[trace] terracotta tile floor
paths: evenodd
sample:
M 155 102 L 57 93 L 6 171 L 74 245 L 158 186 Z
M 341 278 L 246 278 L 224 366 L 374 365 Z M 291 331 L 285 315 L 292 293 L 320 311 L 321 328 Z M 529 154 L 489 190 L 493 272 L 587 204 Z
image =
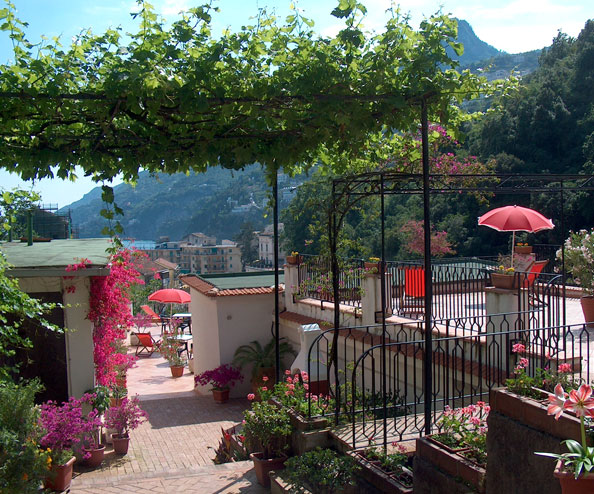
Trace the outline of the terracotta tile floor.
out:
M 115 455 L 110 446 L 106 451 L 106 458 L 101 468 L 91 470 L 81 465 L 75 465 L 75 477 L 72 482 L 70 492 L 74 494 L 92 494 L 153 492 L 158 493 L 181 492 L 206 494 L 211 493 L 263 493 L 268 491 L 257 484 L 251 461 L 220 465 L 212 465 L 214 454 L 212 447 L 217 447 L 221 437 L 221 428 L 227 428 L 241 421 L 243 412 L 249 405 L 246 399 L 233 399 L 222 405 L 214 403 L 211 394 L 201 396 L 193 391 L 193 376 L 186 368 L 183 377 L 174 379 L 165 360 L 156 351 L 151 357 L 139 359 L 136 367 L 129 371 L 127 381 L 130 395 L 138 394 L 143 408 L 149 415 L 149 420 L 131 433 L 130 449 L 126 456 Z M 159 334 L 159 329 L 151 328 L 156 338 Z

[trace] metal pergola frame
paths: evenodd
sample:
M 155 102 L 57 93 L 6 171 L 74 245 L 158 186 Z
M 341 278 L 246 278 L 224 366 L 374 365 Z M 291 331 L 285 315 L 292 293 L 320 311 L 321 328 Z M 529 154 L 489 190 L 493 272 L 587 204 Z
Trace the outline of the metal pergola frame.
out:
M 344 215 L 353 204 L 361 198 L 379 195 L 381 212 L 381 266 L 385 266 L 385 195 L 423 195 L 424 226 L 424 249 L 425 315 L 424 394 L 432 389 L 432 349 L 431 313 L 433 293 L 431 270 L 431 235 L 430 200 L 431 194 L 470 192 L 485 192 L 517 194 L 547 193 L 560 193 L 561 209 L 560 227 L 562 238 L 566 238 L 564 211 L 564 193 L 572 191 L 594 191 L 594 175 L 523 174 L 474 174 L 446 175 L 429 174 L 428 132 L 427 111 L 423 106 L 421 130 L 423 172 L 416 174 L 409 174 L 390 171 L 372 172 L 349 177 L 334 179 L 332 186 L 332 211 L 329 223 L 331 263 L 335 309 L 334 314 L 334 328 L 340 328 L 340 314 L 338 308 L 340 303 L 339 276 L 337 253 L 337 240 L 342 220 L 337 218 L 341 201 L 347 199 L 345 208 L 340 212 Z M 381 284 L 382 334 L 381 346 L 382 350 L 381 363 L 382 369 L 386 369 L 386 305 L 385 268 L 380 270 Z M 338 382 L 338 350 L 337 339 L 338 331 L 334 331 L 331 360 L 334 364 L 334 380 Z M 426 398 L 424 413 L 426 435 L 431 433 L 431 400 Z M 562 273 L 563 295 L 565 298 L 565 267 L 564 250 L 562 246 Z M 386 407 L 386 380 L 382 379 L 383 406 Z M 387 433 L 386 421 L 388 417 L 384 414 L 384 437 Z M 471 178 L 475 185 L 468 186 L 463 183 Z

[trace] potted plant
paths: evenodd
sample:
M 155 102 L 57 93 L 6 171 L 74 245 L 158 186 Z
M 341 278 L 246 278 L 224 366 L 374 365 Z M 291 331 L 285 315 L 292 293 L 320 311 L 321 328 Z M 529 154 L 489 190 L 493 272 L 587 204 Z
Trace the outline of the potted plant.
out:
M 51 468 L 49 476 L 44 482 L 46 487 L 55 490 L 65 490 L 70 485 L 75 458 L 73 452 L 73 448 L 79 445 L 84 438 L 88 437 L 101 425 L 97 410 L 91 410 L 87 415 L 83 414 L 83 403 L 87 403 L 92 399 L 92 395 L 85 394 L 81 399 L 72 398 L 60 405 L 53 401 L 49 401 L 41 405 L 40 410 L 39 424 L 44 433 L 40 441 L 41 447 L 47 450 L 49 454 L 48 464 Z
M 379 273 L 380 267 L 380 258 L 374 257 L 370 257 L 369 260 L 364 262 L 364 266 L 368 273 Z
M 507 289 L 513 289 L 515 284 L 515 271 L 513 267 L 507 267 L 502 264 L 497 267 L 490 274 L 491 279 L 491 283 L 494 287 L 498 288 Z
M 524 243 L 520 242 L 516 244 L 514 251 L 516 254 L 525 255 L 531 254 L 533 250 L 532 245 L 531 247 L 528 243 Z
M 126 454 L 129 446 L 129 432 L 135 429 L 148 419 L 146 412 L 140 408 L 138 395 L 130 399 L 125 398 L 120 406 L 112 407 L 107 411 L 105 421 L 107 428 L 115 429 L 116 433 L 112 436 L 114 451 L 118 454 Z
M 580 419 L 581 442 L 571 439 L 562 441 L 569 451 L 565 453 L 558 453 L 537 452 L 536 455 L 548 456 L 557 459 L 557 463 L 554 473 L 555 477 L 559 479 L 563 494 L 594 492 L 594 472 L 590 473 L 594 468 L 594 447 L 587 446 L 584 416 L 594 417 L 594 400 L 591 386 L 584 383 L 576 390 L 566 393 L 561 384 L 557 384 L 553 394 L 548 395 L 549 406 L 546 412 L 550 415 L 554 415 L 557 421 L 566 409 L 572 412 Z
M 217 368 L 195 375 L 194 379 L 196 387 L 199 384 L 204 386 L 209 384 L 212 388 L 213 398 L 216 403 L 224 403 L 228 401 L 230 390 L 231 387 L 243 380 L 243 376 L 239 370 L 229 364 L 225 364 L 217 367 Z
M 96 411 L 96 421 L 94 429 L 87 434 L 83 441 L 84 459 L 86 464 L 90 467 L 94 468 L 100 466 L 104 458 L 105 446 L 101 441 L 102 436 L 101 432 L 103 424 L 101 417 L 106 412 L 110 405 L 110 390 L 105 386 L 97 386 L 85 395 L 89 397 L 87 401 L 92 411 Z M 86 416 L 91 418 L 91 413 Z
M 182 357 L 179 351 L 179 343 L 174 338 L 168 337 L 164 337 L 159 349 L 161 355 L 166 359 L 169 364 L 172 377 L 177 378 L 182 376 L 183 374 L 186 363 L 186 359 Z
M 286 469 L 282 472 L 282 477 L 275 477 L 274 482 L 285 492 L 308 492 L 319 494 L 326 494 L 355 492 L 356 479 L 355 474 L 360 468 L 351 456 L 340 455 L 330 449 L 316 449 L 288 459 L 286 463 Z
M 582 287 L 583 293 L 580 301 L 586 324 L 591 325 L 594 321 L 594 231 L 581 230 L 577 233 L 571 232 L 569 238 L 565 241 L 564 246 L 565 267 L 572 277 L 574 282 Z M 556 254 L 557 259 L 561 259 L 562 255 L 562 251 L 558 250 Z
M 127 389 L 124 387 L 116 385 L 111 387 L 110 406 L 112 407 L 121 405 L 122 401 L 127 395 Z
M 268 473 L 273 470 L 282 469 L 287 458 L 285 451 L 288 447 L 288 440 L 292 431 L 287 411 L 267 402 L 253 402 L 251 410 L 244 412 L 244 422 L 242 432 L 245 438 L 245 443 L 255 467 L 257 477 L 260 484 L 266 487 L 270 486 L 270 479 Z
M 293 251 L 290 256 L 289 254 L 286 258 L 287 263 L 291 265 L 297 265 L 302 263 L 302 258 L 297 251 Z
M 233 364 L 242 368 L 248 365 L 252 365 L 252 376 L 251 380 L 253 393 L 257 394 L 259 388 L 264 385 L 263 376 L 268 378 L 267 386 L 272 386 L 276 382 L 275 361 L 276 363 L 275 343 L 275 339 L 271 338 L 267 344 L 263 346 L 256 339 L 249 344 L 238 347 L 235 352 L 233 360 Z M 281 363 L 286 354 L 296 355 L 296 353 L 289 343 L 284 338 L 280 338 L 279 351 Z

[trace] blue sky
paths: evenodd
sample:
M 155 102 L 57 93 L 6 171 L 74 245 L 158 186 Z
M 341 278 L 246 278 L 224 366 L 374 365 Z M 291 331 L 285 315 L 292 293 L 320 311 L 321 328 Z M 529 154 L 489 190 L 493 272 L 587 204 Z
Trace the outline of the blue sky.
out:
M 402 12 L 410 12 L 412 24 L 416 27 L 422 18 L 430 15 L 440 9 L 470 23 L 479 38 L 501 50 L 514 53 L 537 49 L 548 46 L 559 30 L 576 37 L 588 18 L 594 18 L 593 0 L 404 0 L 399 3 Z M 135 25 L 129 14 L 137 9 L 136 0 L 12 0 L 18 10 L 18 18 L 29 23 L 28 33 L 29 41 L 38 42 L 42 33 L 48 37 L 60 36 L 63 44 L 69 44 L 72 37 L 83 29 L 90 27 L 98 34 L 109 27 L 122 26 L 124 30 L 135 31 Z M 214 2 L 222 11 L 215 16 L 213 24 L 216 33 L 229 26 L 233 31 L 250 22 L 249 18 L 257 13 L 258 8 L 274 9 L 279 16 L 283 17 L 289 13 L 290 0 L 219 0 Z M 60 207 L 79 199 L 95 186 L 89 178 L 81 178 L 74 183 L 58 180 L 45 180 L 34 185 L 34 189 L 42 193 L 43 203 L 58 203 Z M 315 21 L 317 31 L 325 35 L 333 35 L 340 29 L 341 23 L 329 14 L 338 2 L 334 0 L 301 0 L 296 3 L 305 15 Z M 368 16 L 363 25 L 370 31 L 381 31 L 386 18 L 385 10 L 390 7 L 390 0 L 360 0 L 368 7 Z M 151 0 L 156 10 L 169 20 L 175 20 L 178 12 L 206 2 L 191 0 Z M 31 187 L 12 175 L 0 170 L 0 188 L 10 189 L 16 186 Z M 0 34 L 0 62 L 4 63 L 11 58 L 11 47 L 7 37 Z

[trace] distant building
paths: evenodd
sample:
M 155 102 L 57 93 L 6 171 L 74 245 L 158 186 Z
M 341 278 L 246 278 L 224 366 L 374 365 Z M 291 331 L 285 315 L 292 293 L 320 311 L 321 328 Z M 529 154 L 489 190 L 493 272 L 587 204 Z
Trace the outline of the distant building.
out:
M 216 273 L 234 273 L 241 272 L 241 252 L 236 243 L 229 240 L 223 240 L 220 244 L 216 244 L 216 238 L 200 233 L 190 233 L 182 241 L 172 242 L 163 242 L 156 245 L 154 249 L 143 250 L 151 260 L 161 259 L 177 265 L 183 273 L 195 273 L 199 274 Z
M 273 225 L 266 226 L 264 231 L 257 234 L 258 242 L 258 255 L 260 260 L 264 267 L 274 267 L 274 236 Z M 285 263 L 286 253 L 283 249 L 279 247 L 279 265 L 281 266 Z M 284 226 L 283 222 L 278 224 L 279 233 L 284 230 Z

